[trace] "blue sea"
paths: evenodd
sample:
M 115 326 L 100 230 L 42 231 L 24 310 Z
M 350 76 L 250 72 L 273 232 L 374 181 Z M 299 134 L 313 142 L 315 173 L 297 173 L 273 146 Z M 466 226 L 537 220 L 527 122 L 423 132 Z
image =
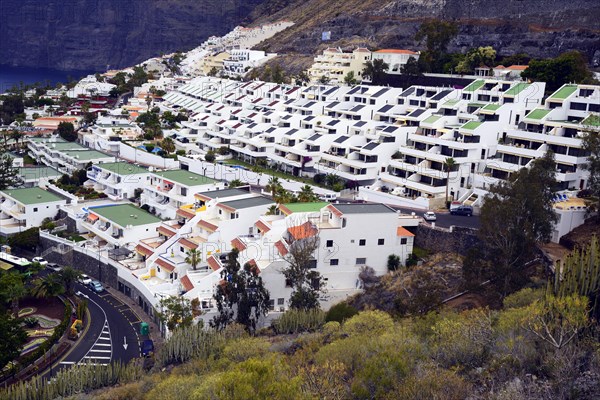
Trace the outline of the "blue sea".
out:
M 0 65 L 0 93 L 3 93 L 15 86 L 22 84 L 32 84 L 38 82 L 43 84 L 48 83 L 53 86 L 57 83 L 67 83 L 69 79 L 78 79 L 95 72 L 91 71 L 66 71 L 42 68 L 18 67 Z

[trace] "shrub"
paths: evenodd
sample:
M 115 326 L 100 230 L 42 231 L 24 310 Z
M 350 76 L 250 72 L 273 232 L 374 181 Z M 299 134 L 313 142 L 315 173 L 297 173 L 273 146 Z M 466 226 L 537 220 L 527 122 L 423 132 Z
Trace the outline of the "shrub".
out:
M 375 310 L 373 311 L 365 311 L 358 314 L 345 322 L 343 326 L 343 331 L 350 335 L 357 335 L 369 333 L 375 335 L 383 333 L 393 327 L 394 323 L 390 315 L 382 311 Z
M 325 322 L 325 313 L 321 310 L 310 310 L 306 311 L 300 310 L 288 310 L 279 318 L 273 321 L 272 326 L 277 333 L 285 333 L 289 334 L 312 331 L 319 329 Z
M 210 151 L 204 156 L 205 161 L 208 162 L 213 163 L 216 159 L 214 152 Z
M 337 321 L 335 322 L 341 323 L 357 314 L 358 310 L 354 307 L 345 302 L 341 302 L 331 307 L 327 313 L 325 319 L 326 322 Z

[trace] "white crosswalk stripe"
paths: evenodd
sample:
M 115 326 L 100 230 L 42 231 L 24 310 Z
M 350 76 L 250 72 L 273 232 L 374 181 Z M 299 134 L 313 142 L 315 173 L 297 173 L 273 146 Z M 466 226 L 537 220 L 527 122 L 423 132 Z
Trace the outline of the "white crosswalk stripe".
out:
M 102 328 L 102 332 L 92 347 L 88 351 L 79 364 L 84 363 L 98 365 L 109 365 L 106 363 L 101 362 L 103 361 L 110 361 L 112 358 L 112 339 L 110 331 L 110 327 L 107 320 Z

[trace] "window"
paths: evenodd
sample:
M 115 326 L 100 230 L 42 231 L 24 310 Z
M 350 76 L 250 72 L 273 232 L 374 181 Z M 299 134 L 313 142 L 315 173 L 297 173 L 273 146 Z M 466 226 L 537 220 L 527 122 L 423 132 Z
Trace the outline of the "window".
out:
M 278 298 L 278 305 L 284 305 L 285 299 L 283 298 Z
M 366 265 L 366 258 L 356 258 L 356 265 Z
M 274 301 L 275 303 L 274 299 L 270 299 L 269 302 L 269 308 L 272 312 L 274 309 L 275 304 Z
M 33 208 L 33 212 L 37 212 L 38 210 L 37 206 L 36 208 Z
M 339 265 L 339 259 L 330 259 L 330 266 L 335 266 Z
M 384 245 L 384 239 L 378 239 L 378 245 Z
M 184 253 L 185 251 L 183 247 L 181 245 L 180 247 L 180 252 Z
M 365 246 L 366 244 L 366 239 L 360 239 L 359 242 L 359 246 Z
M 285 282 L 285 287 L 292 287 L 292 281 L 290 279 L 286 279 Z M 273 301 L 272 299 L 271 301 Z
M 327 240 L 326 243 L 326 247 L 333 247 L 333 240 Z
M 401 238 L 400 244 L 403 245 L 407 244 L 407 238 Z

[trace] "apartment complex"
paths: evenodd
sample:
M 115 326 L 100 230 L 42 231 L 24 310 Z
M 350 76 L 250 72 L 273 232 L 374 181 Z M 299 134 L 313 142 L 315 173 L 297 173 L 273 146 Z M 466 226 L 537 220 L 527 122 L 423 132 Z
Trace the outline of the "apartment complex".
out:
M 0 192 L 0 233 L 4 235 L 13 234 L 34 227 L 39 227 L 46 218 L 52 219 L 58 214 L 60 206 L 66 205 L 66 200 L 55 194 L 37 187 L 32 188 L 12 189 L 7 189 Z
M 400 49 L 383 49 L 372 52 L 372 60 L 379 59 L 383 60 L 388 66 L 386 73 L 389 74 L 398 75 L 402 73 L 402 68 L 409 60 L 411 58 L 418 60 L 420 56 L 420 52 L 415 52 L 410 50 Z
M 362 78 L 362 72 L 365 67 L 367 61 L 371 60 L 371 53 L 368 49 L 358 47 L 350 53 L 345 53 L 339 48 L 328 48 L 324 50 L 322 55 L 315 57 L 313 66 L 307 72 L 311 82 L 318 82 L 325 79 L 332 83 L 343 83 L 345 76 L 352 72 L 355 78 L 360 81 Z
M 115 160 L 114 156 L 108 155 L 73 142 L 68 142 L 61 138 L 57 137 L 42 138 L 36 137 L 29 137 L 27 143 L 30 156 L 38 162 L 53 168 L 65 174 L 71 174 L 77 170 L 83 169 L 90 163 L 97 164 L 113 162 Z

